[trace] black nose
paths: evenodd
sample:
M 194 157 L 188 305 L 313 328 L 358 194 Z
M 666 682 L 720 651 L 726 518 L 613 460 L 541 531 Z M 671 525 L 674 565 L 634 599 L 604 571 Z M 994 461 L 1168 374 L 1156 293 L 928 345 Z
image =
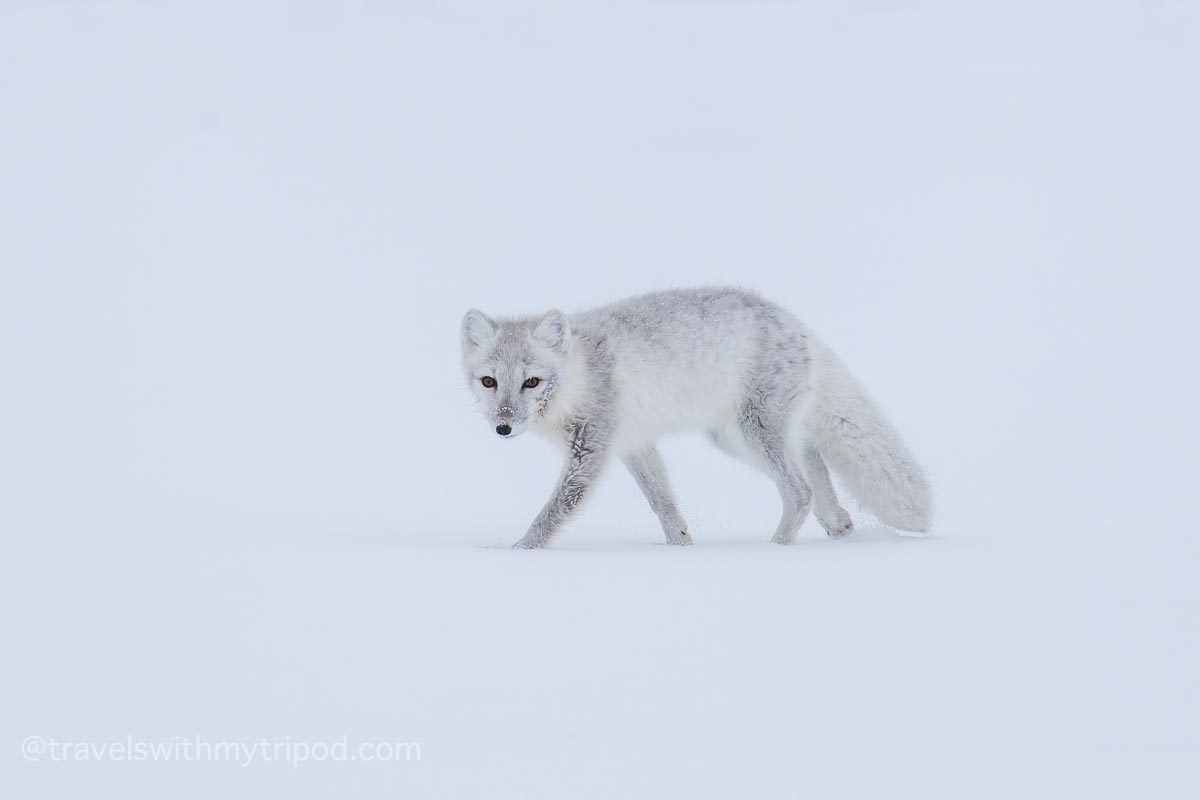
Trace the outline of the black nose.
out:
M 496 432 L 502 436 L 506 436 L 510 434 L 512 429 L 509 425 L 505 424 L 501 424 L 496 427 Z

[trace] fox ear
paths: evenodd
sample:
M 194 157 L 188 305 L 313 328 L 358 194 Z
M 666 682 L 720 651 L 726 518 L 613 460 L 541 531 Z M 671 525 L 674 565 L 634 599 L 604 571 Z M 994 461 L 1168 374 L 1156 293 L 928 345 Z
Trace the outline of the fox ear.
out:
M 546 313 L 536 324 L 532 334 L 534 339 L 564 354 L 570 350 L 571 336 L 570 327 L 566 317 L 561 311 L 555 309 Z
M 464 349 L 485 347 L 494 339 L 497 327 L 494 321 L 482 312 L 471 308 L 465 315 L 462 322 L 462 340 Z

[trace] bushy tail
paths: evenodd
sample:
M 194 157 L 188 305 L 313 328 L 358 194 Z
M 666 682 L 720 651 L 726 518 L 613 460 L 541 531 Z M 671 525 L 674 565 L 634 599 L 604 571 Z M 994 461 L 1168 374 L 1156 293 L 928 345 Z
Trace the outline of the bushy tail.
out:
M 888 525 L 901 530 L 923 532 L 929 530 L 933 513 L 932 491 L 926 476 L 896 432 L 858 382 L 833 353 L 821 345 L 814 375 L 816 382 L 813 401 L 806 410 L 804 422 L 808 445 L 816 448 L 863 508 Z

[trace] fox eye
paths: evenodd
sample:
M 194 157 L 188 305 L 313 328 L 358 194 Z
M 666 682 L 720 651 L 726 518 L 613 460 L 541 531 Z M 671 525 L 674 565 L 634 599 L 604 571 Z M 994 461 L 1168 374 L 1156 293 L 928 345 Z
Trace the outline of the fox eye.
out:
M 495 379 L 491 376 L 485 376 L 481 378 L 481 382 L 484 387 L 491 389 L 496 387 L 497 383 Z
M 530 389 L 534 388 L 538 386 L 540 382 L 540 378 L 536 377 L 531 377 L 524 381 L 523 388 Z

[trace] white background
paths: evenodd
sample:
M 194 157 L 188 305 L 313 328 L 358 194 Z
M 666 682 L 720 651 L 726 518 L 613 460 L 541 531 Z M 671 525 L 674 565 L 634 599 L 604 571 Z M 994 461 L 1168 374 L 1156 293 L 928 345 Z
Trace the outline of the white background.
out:
M 1200 177 L 1200 12 L 1187 2 L 936 4 L 685 3 L 482 7 L 429 3 L 7 2 L 0 9 L 0 589 L 8 638 L 0 674 L 0 788 L 5 796 L 788 796 L 1194 796 L 1197 689 L 1194 492 Z M 850 542 L 829 542 L 813 520 L 791 550 L 766 545 L 780 509 L 771 483 L 690 436 L 663 447 L 696 548 L 669 549 L 631 479 L 616 468 L 550 552 L 508 552 L 549 492 L 558 468 L 552 448 L 531 437 L 501 442 L 473 410 L 459 370 L 458 323 L 470 305 L 499 315 L 577 309 L 655 288 L 731 282 L 755 288 L 810 323 L 864 381 L 933 476 L 940 511 L 931 537 L 911 540 L 866 524 Z M 75 740 L 204 738 L 421 741 L 421 764 L 30 764 L 18 749 L 29 734 Z

